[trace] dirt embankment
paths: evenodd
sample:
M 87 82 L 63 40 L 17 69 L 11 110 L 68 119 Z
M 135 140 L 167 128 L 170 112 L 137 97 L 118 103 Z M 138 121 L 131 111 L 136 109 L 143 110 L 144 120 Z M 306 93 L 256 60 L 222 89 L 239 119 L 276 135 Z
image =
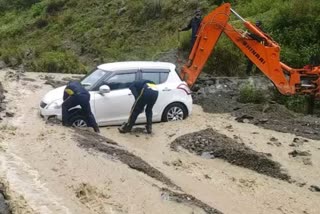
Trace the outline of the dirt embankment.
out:
M 239 166 L 253 170 L 259 173 L 263 174 L 279 179 L 288 181 L 290 180 L 290 176 L 283 172 L 281 168 L 280 164 L 268 158 L 268 154 L 257 152 L 251 149 L 243 144 L 240 144 L 234 140 L 228 137 L 217 132 L 210 128 L 205 130 L 185 135 L 178 138 L 170 145 L 173 150 L 178 150 L 179 145 L 191 152 L 203 157 L 212 159 L 215 158 L 223 159 L 231 164 Z
M 230 113 L 235 117 L 238 122 L 250 123 L 265 128 L 281 132 L 295 134 L 295 135 L 317 140 L 320 140 L 320 134 L 319 130 L 320 126 L 320 118 L 313 116 L 307 116 L 290 111 L 285 106 L 278 104 L 274 101 L 271 100 L 266 103 L 260 104 L 249 103 L 245 104 L 239 102 L 240 93 L 240 89 L 243 85 L 250 84 L 260 89 L 266 93 L 270 93 L 270 87 L 273 87 L 270 81 L 262 77 L 253 77 L 248 79 L 226 78 L 215 78 L 208 76 L 202 76 L 195 86 L 194 102 L 202 106 L 205 112 L 214 113 Z

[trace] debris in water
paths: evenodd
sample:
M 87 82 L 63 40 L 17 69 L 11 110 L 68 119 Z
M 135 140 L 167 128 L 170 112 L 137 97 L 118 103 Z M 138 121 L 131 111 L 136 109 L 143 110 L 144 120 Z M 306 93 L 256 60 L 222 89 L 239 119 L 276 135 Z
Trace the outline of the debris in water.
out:
M 178 138 L 171 143 L 171 148 L 177 152 L 179 146 L 187 150 L 200 156 L 204 156 L 210 158 L 217 158 L 222 159 L 234 165 L 250 169 L 262 174 L 266 175 L 283 180 L 290 181 L 290 176 L 283 172 L 279 163 L 272 160 L 265 154 L 261 152 L 257 152 L 253 150 L 246 146 L 242 142 L 241 144 L 236 141 L 209 128 L 198 132 L 187 134 Z

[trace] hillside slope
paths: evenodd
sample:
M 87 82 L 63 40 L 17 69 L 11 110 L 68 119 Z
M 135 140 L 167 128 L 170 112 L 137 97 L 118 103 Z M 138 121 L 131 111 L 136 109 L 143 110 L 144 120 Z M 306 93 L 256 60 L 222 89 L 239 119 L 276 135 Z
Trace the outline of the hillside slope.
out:
M 170 50 L 174 53 L 170 60 L 175 62 L 175 53 L 181 58 L 186 58 L 189 43 L 190 31 L 178 34 L 177 29 L 182 26 L 186 25 L 196 8 L 201 8 L 205 14 L 209 12 L 222 2 L 221 0 L 205 0 L 200 2 L 195 0 L 184 1 L 178 0 L 112 0 L 108 1 L 98 0 L 0 0 L 0 41 L 0 58 L 9 66 L 16 66 L 22 64 L 27 71 L 35 71 L 73 73 L 83 73 L 93 66 L 102 62 L 106 62 L 122 60 L 148 60 L 157 59 Z M 281 44 L 283 52 L 283 60 L 293 66 L 301 66 L 308 63 L 309 57 L 316 53 L 320 46 L 318 39 L 320 35 L 320 2 L 316 0 L 245 0 L 241 1 L 231 0 L 233 6 L 241 15 L 249 20 L 254 21 L 258 19 L 263 20 L 265 30 L 269 33 Z M 215 74 L 226 75 L 242 74 L 245 67 L 245 57 L 227 39 L 222 38 L 213 56 L 207 64 L 206 70 L 214 71 Z M 234 24 L 239 25 L 239 21 L 233 20 Z

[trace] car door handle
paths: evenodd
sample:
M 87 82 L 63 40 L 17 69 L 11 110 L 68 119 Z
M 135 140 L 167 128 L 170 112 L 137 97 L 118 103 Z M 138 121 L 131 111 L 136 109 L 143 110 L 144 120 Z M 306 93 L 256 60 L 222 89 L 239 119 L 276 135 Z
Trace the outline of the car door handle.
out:
M 171 89 L 167 88 L 165 88 L 161 91 L 171 91 Z
M 130 96 L 132 96 L 132 93 L 127 94 Z

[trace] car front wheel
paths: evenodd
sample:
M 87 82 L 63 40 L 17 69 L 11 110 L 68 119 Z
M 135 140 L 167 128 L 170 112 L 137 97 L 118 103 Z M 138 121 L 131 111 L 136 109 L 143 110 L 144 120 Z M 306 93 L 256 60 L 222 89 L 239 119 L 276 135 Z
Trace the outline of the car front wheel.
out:
M 73 117 L 70 119 L 70 123 L 72 127 L 85 127 L 89 126 L 87 124 L 86 118 L 80 115 Z
M 182 120 L 186 118 L 188 113 L 186 107 L 180 103 L 173 103 L 171 104 L 165 108 L 165 109 L 162 116 L 162 121 L 167 122 L 171 121 L 175 121 Z

